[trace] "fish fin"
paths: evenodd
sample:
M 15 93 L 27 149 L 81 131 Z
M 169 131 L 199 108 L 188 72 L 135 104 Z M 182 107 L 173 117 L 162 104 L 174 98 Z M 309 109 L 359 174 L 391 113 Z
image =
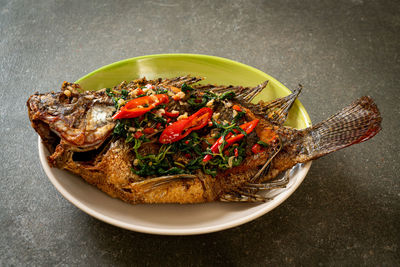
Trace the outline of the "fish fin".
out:
M 172 86 L 180 88 L 184 83 L 190 85 L 198 82 L 204 79 L 201 77 L 193 77 L 189 75 L 185 75 L 187 76 L 182 76 L 173 78 L 171 79 L 167 79 L 161 80 L 161 82 L 157 85 L 166 86 Z
M 265 202 L 272 199 L 258 194 L 256 193 L 260 190 L 270 190 L 279 187 L 283 187 L 290 181 L 285 179 L 276 181 L 269 181 L 266 183 L 259 183 L 261 177 L 265 175 L 268 171 L 271 162 L 274 157 L 278 154 L 281 149 L 281 145 L 270 151 L 271 155 L 261 169 L 247 182 L 243 185 L 236 189 L 230 192 L 226 193 L 220 197 L 220 201 L 231 202 Z
M 257 104 L 248 104 L 247 107 L 255 114 L 263 117 L 267 120 L 273 124 L 278 125 L 283 125 L 287 118 L 290 109 L 300 93 L 302 89 L 301 84 L 297 89 L 293 91 L 293 93 L 287 96 L 280 98 L 274 100 L 266 103 L 261 101 Z
M 157 188 L 167 185 L 172 182 L 179 180 L 186 179 L 194 179 L 198 177 L 196 175 L 186 174 L 176 174 L 178 175 L 173 175 L 158 177 L 150 179 L 145 180 L 137 183 L 137 186 L 141 188 L 144 192 L 148 192 Z
M 232 191 L 225 194 L 220 197 L 220 201 L 229 202 L 265 202 L 274 198 L 266 197 L 262 195 L 256 194 L 260 191 L 269 191 L 275 189 L 281 188 L 285 188 L 287 184 L 288 184 L 290 180 L 289 175 L 289 170 L 282 178 L 278 179 L 268 180 L 264 182 L 260 182 L 260 179 L 257 179 L 257 182 L 250 181 L 246 183 L 238 189 Z
M 215 93 L 221 93 L 232 90 L 238 90 L 238 88 L 244 88 L 241 86 L 235 86 L 231 85 L 227 86 L 223 85 L 205 84 L 198 84 L 192 86 L 194 89 L 204 91 L 204 90 L 211 91 Z
M 265 202 L 272 199 L 250 192 L 249 192 L 242 190 L 236 190 L 225 194 L 221 196 L 219 200 L 223 202 L 247 202 L 251 203 L 258 202 Z
M 290 109 L 302 90 L 302 86 L 300 84 L 299 87 L 293 91 L 293 93 L 285 97 L 281 98 L 279 98 L 268 103 L 262 108 L 266 111 L 267 111 L 267 115 L 264 117 L 272 123 L 278 125 L 283 125 L 283 124 L 286 120 Z
M 247 90 L 242 90 L 238 92 L 236 92 L 236 99 L 240 100 L 238 101 L 243 101 L 249 103 L 253 100 L 255 96 L 259 94 L 267 85 L 269 81 L 267 79 L 266 81 L 262 83 L 255 87 L 251 88 L 244 88 Z
M 288 183 L 289 183 L 290 179 L 289 171 L 287 171 L 283 177 L 279 179 L 268 180 L 268 181 L 260 183 L 252 183 L 250 182 L 246 183 L 244 187 L 243 188 L 250 190 L 270 190 L 280 188 L 285 188 Z
M 248 87 L 236 86 L 231 85 L 227 86 L 219 86 L 210 84 L 202 85 L 197 85 L 193 86 L 195 89 L 200 90 L 206 90 L 210 91 L 214 93 L 218 93 L 220 94 L 231 91 L 235 93 L 235 97 L 237 100 L 250 103 L 251 100 L 259 93 L 265 88 L 268 83 L 268 80 L 258 85 L 257 86 L 252 88 Z
M 250 180 L 250 182 L 255 183 L 257 183 L 260 179 L 261 178 L 267 174 L 270 167 L 270 164 L 271 162 L 280 151 L 281 151 L 282 147 L 281 143 L 278 144 L 278 145 L 269 151 L 269 155 L 266 161 L 262 167 L 259 170 Z
M 289 110 L 300 93 L 302 89 L 301 85 L 291 94 L 285 97 L 274 100 L 270 102 L 265 103 L 261 101 L 257 104 L 250 103 L 267 85 L 269 81 L 267 79 L 266 81 L 253 88 L 248 87 L 236 86 L 228 85 L 230 86 L 217 86 L 209 84 L 207 85 L 197 85 L 193 87 L 199 90 L 207 90 L 211 91 L 215 93 L 222 93 L 230 91 L 234 92 L 236 100 L 240 101 L 242 105 L 251 110 L 255 114 L 259 115 L 263 117 L 272 123 L 278 125 L 282 125 L 285 121 L 287 117 Z
M 306 134 L 303 139 L 304 143 L 303 147 L 305 147 L 308 153 L 309 160 L 315 159 L 327 154 L 333 152 L 351 145 L 363 142 L 375 136 L 381 129 L 381 124 L 382 118 L 378 109 L 372 98 L 368 96 L 364 96 L 354 102 L 326 120 L 302 131 L 307 133 Z

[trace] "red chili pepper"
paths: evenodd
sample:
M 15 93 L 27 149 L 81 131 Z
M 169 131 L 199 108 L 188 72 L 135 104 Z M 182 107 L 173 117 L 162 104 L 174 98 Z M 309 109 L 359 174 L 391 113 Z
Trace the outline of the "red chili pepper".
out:
M 113 119 L 132 118 L 138 117 L 145 114 L 153 109 L 158 105 L 169 102 L 169 97 L 165 94 L 157 94 L 159 95 L 145 96 L 134 99 L 130 101 L 124 106 L 112 117 Z
M 251 149 L 251 151 L 255 154 L 257 154 L 264 151 L 265 150 L 261 145 L 256 143 Z
M 165 113 L 165 117 L 166 116 L 173 118 L 178 117 L 179 116 L 179 112 L 175 113 L 170 113 L 172 112 L 165 111 L 164 115 Z
M 154 86 L 151 84 L 146 84 L 145 87 L 149 89 L 154 89 Z
M 237 142 L 244 138 L 244 134 L 239 134 L 234 136 L 232 135 L 234 134 L 230 133 L 225 136 L 226 145 L 225 143 L 224 149 Z M 251 133 L 257 125 L 260 119 L 256 119 L 252 121 L 241 125 L 239 127 L 243 129 L 247 134 Z M 211 152 L 215 153 L 219 153 L 219 149 L 222 145 L 224 140 L 224 138 L 222 135 L 211 147 Z M 212 158 L 212 155 L 207 155 L 203 158 L 203 162 L 206 162 Z M 238 130 L 234 130 L 236 134 L 237 133 L 239 132 Z
M 143 133 L 141 131 L 137 131 L 134 135 L 134 138 L 137 139 L 139 139 L 142 135 L 143 137 Z
M 173 143 L 182 139 L 191 133 L 192 131 L 201 129 L 208 124 L 208 122 L 211 118 L 213 112 L 211 108 L 204 107 L 198 111 L 187 118 L 175 122 L 167 127 L 162 133 L 159 139 L 159 142 L 165 144 Z
M 137 94 L 135 95 L 139 96 L 145 94 L 143 90 L 141 88 L 137 88 Z
M 235 148 L 234 151 L 235 158 L 236 157 L 240 156 L 239 155 L 238 148 Z
M 162 124 L 160 122 L 156 124 L 156 128 L 159 129 L 160 129 Z
M 235 106 L 234 104 L 232 108 L 237 111 L 239 112 L 242 111 L 240 106 L 236 105 Z
M 146 128 L 142 131 L 146 134 L 151 134 L 155 132 L 155 129 L 153 128 Z

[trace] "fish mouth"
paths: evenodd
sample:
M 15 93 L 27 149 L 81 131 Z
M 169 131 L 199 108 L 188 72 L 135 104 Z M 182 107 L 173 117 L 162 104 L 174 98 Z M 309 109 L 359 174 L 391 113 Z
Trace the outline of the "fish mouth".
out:
M 57 146 L 58 145 L 59 145 L 61 141 L 61 137 L 51 130 L 49 124 L 40 119 L 38 115 L 39 110 L 35 104 L 35 99 L 38 95 L 35 94 L 30 97 L 27 102 L 28 114 L 29 118 L 31 122 L 31 125 L 34 129 L 39 135 L 42 141 L 42 142 L 50 153 L 51 154 L 53 154 Z
M 60 144 L 61 140 L 61 139 L 56 133 L 51 130 L 48 124 L 40 120 L 32 120 L 31 122 L 32 126 L 36 131 L 39 135 L 42 141 L 42 142 L 50 153 L 52 155 L 55 151 L 56 147 Z
M 97 148 L 95 147 L 90 148 L 92 149 L 81 151 L 73 151 L 72 154 L 72 161 L 73 161 L 82 165 L 90 166 L 94 166 L 99 162 L 102 157 L 108 150 L 112 142 L 113 138 L 111 135 L 110 137 L 106 138 Z

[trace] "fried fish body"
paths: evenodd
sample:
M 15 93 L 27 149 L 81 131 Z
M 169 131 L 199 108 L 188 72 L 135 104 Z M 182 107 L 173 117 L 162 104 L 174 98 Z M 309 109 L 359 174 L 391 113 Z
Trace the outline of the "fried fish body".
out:
M 77 174 L 109 195 L 133 204 L 140 203 L 196 203 L 216 201 L 266 201 L 264 197 L 257 195 L 257 191 L 270 188 L 269 180 L 298 163 L 309 161 L 355 143 L 367 140 L 380 131 L 381 118 L 377 108 L 370 97 L 362 98 L 329 119 L 310 128 L 298 130 L 283 125 L 290 108 L 300 92 L 301 87 L 289 96 L 266 103 L 253 104 L 249 102 L 268 84 L 266 82 L 254 88 L 247 88 L 236 86 L 192 85 L 190 96 L 193 106 L 187 105 L 189 92 L 185 86 L 198 82 L 200 78 L 186 76 L 169 79 L 149 81 L 144 78 L 127 83 L 123 83 L 111 89 L 94 92 L 80 92 L 79 85 L 64 82 L 60 93 L 36 94 L 30 97 L 27 103 L 29 116 L 33 127 L 38 133 L 51 154 L 48 159 L 50 165 Z M 173 145 L 162 145 L 157 141 L 159 135 L 169 124 L 158 125 L 157 121 L 164 121 L 156 114 L 169 111 L 181 114 L 192 113 L 198 102 L 202 105 L 206 105 L 227 122 L 225 126 L 254 121 L 258 122 L 253 132 L 246 137 L 241 145 L 230 149 L 234 153 L 216 175 L 210 175 L 204 167 L 207 163 L 198 161 L 198 169 L 188 169 L 192 162 L 183 150 L 169 151 Z M 133 124 L 124 124 L 111 118 L 121 104 L 142 94 L 144 90 L 167 94 L 171 99 L 163 108 L 153 110 L 152 120 L 146 125 L 155 131 L 145 135 L 145 142 L 139 142 L 138 131 Z M 137 163 L 151 158 L 156 161 L 146 161 L 150 165 L 166 155 L 177 165 L 168 169 L 179 173 L 163 175 L 150 174 L 145 177 L 138 175 Z M 204 148 L 199 152 L 212 154 L 205 143 L 217 141 L 212 134 L 214 130 L 214 121 L 197 132 L 202 138 L 201 144 L 196 144 L 197 149 Z M 264 146 L 259 152 L 253 154 L 251 148 L 261 141 Z M 118 126 L 129 133 L 123 138 L 115 134 Z M 112 91 L 126 95 L 126 100 L 115 99 Z M 241 117 L 231 110 L 233 105 L 243 113 Z M 240 157 L 242 161 L 236 166 L 231 163 Z M 222 98 L 232 92 L 235 96 L 228 99 Z M 238 147 L 243 149 L 240 156 L 236 155 Z M 236 130 L 231 132 L 234 137 L 241 134 Z M 214 96 L 218 101 L 211 100 L 207 102 L 209 96 Z M 221 148 L 219 154 L 225 159 L 224 152 Z M 135 120 L 136 124 L 143 125 L 142 121 Z M 152 128 L 159 126 L 158 131 Z

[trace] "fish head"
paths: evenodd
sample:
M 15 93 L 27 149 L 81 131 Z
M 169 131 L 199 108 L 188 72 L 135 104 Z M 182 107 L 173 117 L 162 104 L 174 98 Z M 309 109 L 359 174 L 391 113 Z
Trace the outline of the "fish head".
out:
M 80 92 L 80 88 L 78 84 L 64 82 L 60 92 L 52 92 L 44 94 L 35 94 L 30 97 L 27 102 L 28 112 L 33 128 L 38 132 L 46 146 L 51 152 L 59 142 L 71 146 L 71 150 L 80 151 L 86 151 L 98 148 L 112 133 L 115 123 L 111 117 L 115 111 L 112 99 L 106 94 L 105 90 Z

